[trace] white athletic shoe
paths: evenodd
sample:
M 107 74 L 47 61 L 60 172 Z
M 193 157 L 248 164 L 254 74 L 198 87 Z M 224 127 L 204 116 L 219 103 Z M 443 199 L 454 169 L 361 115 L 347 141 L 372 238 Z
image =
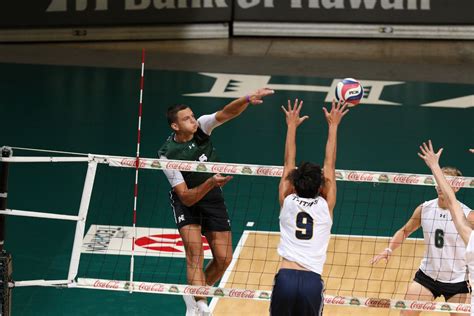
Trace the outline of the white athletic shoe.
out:
M 197 302 L 198 314 L 200 316 L 212 316 L 212 314 L 208 305 L 207 306 L 207 301 L 203 299 L 204 300 L 200 300 Z
M 186 312 L 185 316 L 195 316 L 199 315 L 198 307 L 196 302 L 193 296 L 189 295 L 182 295 L 183 299 L 186 305 Z

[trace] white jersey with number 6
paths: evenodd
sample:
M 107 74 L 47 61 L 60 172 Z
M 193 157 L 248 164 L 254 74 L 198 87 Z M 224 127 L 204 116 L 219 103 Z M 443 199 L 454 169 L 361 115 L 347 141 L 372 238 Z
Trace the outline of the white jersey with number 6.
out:
M 326 258 L 326 253 L 330 237 L 332 221 L 329 211 L 328 205 L 325 199 L 321 197 L 314 198 L 303 198 L 299 197 L 295 194 L 291 194 L 286 197 L 283 203 L 280 214 L 280 229 L 281 235 L 278 250 L 279 255 L 287 260 L 294 262 L 309 270 L 321 275 Z
M 440 208 L 438 204 L 438 199 L 434 199 L 423 203 L 421 211 L 421 225 L 423 230 L 424 240 L 426 247 L 425 253 L 420 266 L 420 270 L 433 279 L 445 283 L 455 283 L 467 280 L 467 265 L 465 259 L 465 253 L 466 247 L 454 224 L 449 210 Z M 465 205 L 460 203 L 466 217 L 471 210 Z

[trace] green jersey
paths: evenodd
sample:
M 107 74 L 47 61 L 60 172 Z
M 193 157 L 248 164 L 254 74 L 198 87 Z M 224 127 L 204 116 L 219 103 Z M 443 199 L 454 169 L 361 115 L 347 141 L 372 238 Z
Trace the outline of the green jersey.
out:
M 199 161 L 203 162 L 214 161 L 218 161 L 216 151 L 212 144 L 210 137 L 199 127 L 191 140 L 184 143 L 179 143 L 175 141 L 175 133 L 171 134 L 159 150 L 158 155 L 161 159 L 162 155 L 168 159 L 178 160 Z M 213 175 L 212 173 L 190 172 L 181 172 L 184 180 L 188 188 L 193 188 L 201 184 Z

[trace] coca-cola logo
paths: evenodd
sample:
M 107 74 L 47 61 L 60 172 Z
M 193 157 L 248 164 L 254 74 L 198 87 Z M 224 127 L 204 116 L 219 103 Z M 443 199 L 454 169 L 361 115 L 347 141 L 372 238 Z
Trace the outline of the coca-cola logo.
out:
M 465 183 L 464 179 L 459 177 L 455 177 L 449 180 L 448 181 L 448 182 L 451 186 L 455 188 L 459 188 L 464 187 Z
M 425 310 L 431 310 L 431 311 L 436 309 L 436 303 L 434 302 L 423 302 L 413 301 L 410 305 L 410 309 Z
M 107 280 L 96 280 L 94 283 L 93 287 L 99 288 L 110 289 L 118 289 L 120 284 L 119 285 L 119 281 Z
M 374 177 L 373 175 L 369 173 L 357 172 L 350 172 L 348 175 L 348 180 L 357 181 L 371 181 L 375 178 Z
M 258 175 L 270 176 L 277 177 L 281 177 L 283 173 L 283 169 L 282 168 L 274 167 L 258 167 L 256 173 Z
M 191 171 L 192 169 L 192 164 L 185 162 L 168 162 L 165 169 L 170 169 L 182 171 Z
M 120 164 L 123 166 L 125 166 L 136 167 L 137 163 L 137 160 L 135 159 L 125 158 L 121 160 Z M 143 160 L 139 160 L 138 166 L 139 168 L 143 168 L 146 166 L 146 162 Z
M 232 289 L 229 293 L 229 297 L 246 298 L 254 298 L 255 296 L 255 291 L 253 290 L 242 290 Z
M 140 283 L 138 289 L 142 291 L 153 292 L 163 292 L 165 291 L 165 287 L 161 284 L 155 283 Z
M 393 179 L 394 182 L 396 183 L 411 184 L 415 184 L 419 183 L 420 180 L 418 176 L 414 175 L 395 175 Z
M 324 303 L 330 305 L 344 305 L 345 303 L 345 298 L 341 296 L 336 296 L 334 297 L 325 297 L 324 299 Z
M 469 304 L 460 304 L 456 307 L 456 311 L 469 312 L 471 311 L 471 305 Z
M 237 168 L 236 166 L 226 165 L 212 165 L 211 167 L 211 171 L 214 173 L 226 173 L 233 174 L 237 173 Z
M 183 292 L 186 294 L 197 295 L 209 295 L 209 288 L 207 287 L 201 287 L 195 288 L 197 287 L 192 287 L 186 286 L 186 287 Z
M 388 299 L 370 298 L 368 298 L 365 302 L 365 306 L 371 307 L 382 308 L 390 308 L 390 300 Z

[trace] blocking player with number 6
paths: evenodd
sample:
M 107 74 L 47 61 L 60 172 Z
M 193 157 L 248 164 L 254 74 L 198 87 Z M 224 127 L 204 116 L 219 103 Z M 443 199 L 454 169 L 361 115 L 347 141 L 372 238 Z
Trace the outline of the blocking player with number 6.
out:
M 465 259 L 465 244 L 456 229 L 445 196 L 440 188 L 436 187 L 438 198 L 423 203 L 416 208 L 407 223 L 394 234 L 387 248 L 372 258 L 371 263 L 375 264 L 383 259 L 387 263 L 393 251 L 399 247 L 408 236 L 421 227 L 423 231 L 425 247 L 426 247 L 419 269 L 416 273 L 412 283 L 408 287 L 405 299 L 431 301 L 440 296 L 444 296 L 445 301 L 456 303 L 464 303 L 469 296 L 469 288 L 467 270 L 467 265 Z M 461 176 L 461 172 L 453 167 L 442 167 L 443 175 L 450 176 Z M 469 222 L 474 223 L 474 213 L 465 205 L 460 203 L 463 212 Z M 401 311 L 401 315 L 419 315 L 419 311 Z M 458 187 L 452 187 L 454 192 L 460 191 Z M 459 315 L 454 312 L 450 315 Z

